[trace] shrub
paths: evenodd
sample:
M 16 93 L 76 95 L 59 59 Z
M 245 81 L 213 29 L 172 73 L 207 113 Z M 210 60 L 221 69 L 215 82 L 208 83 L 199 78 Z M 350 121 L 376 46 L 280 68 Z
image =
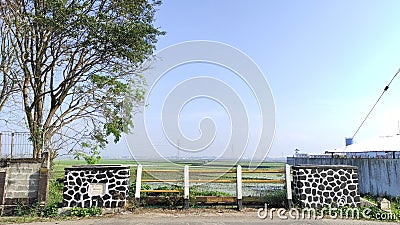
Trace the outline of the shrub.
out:
M 61 205 L 61 204 L 63 200 L 63 187 L 64 187 L 63 183 L 60 183 L 55 180 L 51 180 L 49 184 L 49 192 L 48 201 L 48 205 Z
M 264 198 L 265 198 L 265 202 L 270 206 L 273 207 L 286 207 L 287 205 L 286 200 L 287 202 L 286 190 L 284 189 L 282 190 L 274 191 L 270 193 L 267 193 Z
M 25 216 L 34 217 L 54 217 L 58 216 L 58 203 L 48 204 L 44 207 L 37 204 L 29 205 L 18 203 L 13 213 L 14 216 L 25 217 Z
M 137 183 L 133 182 L 129 185 L 128 190 L 128 194 L 129 198 L 133 199 L 135 196 L 135 192 L 136 184 Z M 151 188 L 151 186 L 147 184 L 142 183 L 141 186 L 141 190 L 150 190 Z M 147 195 L 147 193 L 141 193 L 141 197 L 146 197 Z
M 25 204 L 18 201 L 17 203 L 16 201 L 16 207 L 14 209 L 12 214 L 15 216 L 20 216 L 18 217 L 27 216 L 34 216 L 36 214 L 37 210 L 37 205 L 34 205 L 30 206 Z
M 54 217 L 58 216 L 58 205 L 57 203 L 53 203 L 51 204 L 47 204 L 44 208 L 39 211 L 38 216 L 45 217 Z

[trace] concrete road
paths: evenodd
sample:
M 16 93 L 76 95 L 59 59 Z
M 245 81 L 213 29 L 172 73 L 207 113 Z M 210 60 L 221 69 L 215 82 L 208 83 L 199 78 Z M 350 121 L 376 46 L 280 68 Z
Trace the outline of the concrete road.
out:
M 347 225 L 367 225 L 398 224 L 400 223 L 392 222 L 369 221 L 361 220 L 321 219 L 292 219 L 282 220 L 277 217 L 270 219 L 260 219 L 257 214 L 257 210 L 253 209 L 247 209 L 243 212 L 238 212 L 234 210 L 202 209 L 190 209 L 189 211 L 171 210 L 165 210 L 155 209 L 153 210 L 139 210 L 133 213 L 126 213 L 114 215 L 106 215 L 94 218 L 86 218 L 78 220 L 59 221 L 47 222 L 40 222 L 30 223 L 33 225 L 52 225 L 56 224 L 61 225 L 121 225 L 125 224 L 134 225 L 165 225 L 221 225 L 248 225 L 262 225 L 266 224 L 271 225 L 326 225 L 334 224 Z

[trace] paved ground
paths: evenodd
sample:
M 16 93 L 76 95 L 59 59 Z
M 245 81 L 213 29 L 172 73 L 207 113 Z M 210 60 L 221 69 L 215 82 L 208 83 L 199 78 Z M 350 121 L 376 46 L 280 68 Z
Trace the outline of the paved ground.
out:
M 145 224 L 154 225 L 188 225 L 229 225 L 243 225 L 247 224 L 254 225 L 262 225 L 266 224 L 271 225 L 276 225 L 280 224 L 287 225 L 328 225 L 332 224 L 349 225 L 364 225 L 400 224 L 393 222 L 386 222 L 358 220 L 320 219 L 296 219 L 281 220 L 276 216 L 272 219 L 261 219 L 258 217 L 256 209 L 247 209 L 243 212 L 238 212 L 234 210 L 229 210 L 225 209 L 221 210 L 217 209 L 190 209 L 189 211 L 173 210 L 165 210 L 155 209 L 153 210 L 141 210 L 134 213 L 126 213 L 114 215 L 107 215 L 95 218 L 64 221 L 40 222 L 31 223 L 31 225 L 51 225 L 55 224 L 62 225 L 118 225 L 122 224 L 135 225 L 141 225 Z

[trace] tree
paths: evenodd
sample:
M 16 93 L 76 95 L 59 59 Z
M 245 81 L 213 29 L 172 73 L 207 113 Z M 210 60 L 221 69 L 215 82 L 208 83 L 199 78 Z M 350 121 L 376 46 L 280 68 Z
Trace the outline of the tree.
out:
M 13 53 L 10 49 L 11 41 L 8 34 L 9 31 L 7 25 L 0 21 L 0 58 L 0 111 L 5 105 L 10 96 L 15 92 L 16 84 L 12 79 L 10 74 L 11 70 L 10 65 L 12 65 L 14 60 Z
M 79 146 L 105 146 L 109 135 L 114 136 L 114 142 L 118 141 L 122 133 L 130 131 L 133 127 L 132 120 L 133 112 L 143 100 L 145 80 L 139 73 L 143 70 L 142 63 L 153 54 L 158 35 L 165 34 L 153 25 L 156 8 L 160 5 L 159 1 L 133 0 L 0 0 L 0 21 L 4 26 L 8 44 L 2 46 L 12 61 L 8 62 L 10 71 L 8 75 L 17 87 L 27 127 L 30 133 L 35 158 L 39 158 L 44 147 L 50 146 L 48 150 L 55 156 L 59 148 L 73 149 Z

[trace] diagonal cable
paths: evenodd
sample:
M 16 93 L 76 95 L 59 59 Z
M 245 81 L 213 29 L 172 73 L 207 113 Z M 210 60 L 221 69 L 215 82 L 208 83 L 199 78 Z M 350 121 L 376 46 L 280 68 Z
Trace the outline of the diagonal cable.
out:
M 400 73 L 400 67 L 399 69 L 394 75 L 388 84 L 389 85 L 386 85 L 383 91 L 376 102 L 375 103 L 362 122 L 352 137 L 353 140 L 354 138 L 363 125 L 378 103 L 381 99 L 384 94 L 389 88 L 390 85 L 398 74 Z

